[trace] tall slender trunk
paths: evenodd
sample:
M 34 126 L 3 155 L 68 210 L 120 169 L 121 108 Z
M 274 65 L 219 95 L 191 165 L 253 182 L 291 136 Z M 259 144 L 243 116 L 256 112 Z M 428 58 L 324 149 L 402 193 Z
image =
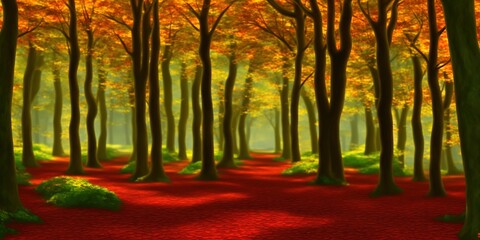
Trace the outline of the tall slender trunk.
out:
M 87 115 L 86 119 L 87 139 L 87 164 L 86 162 L 87 167 L 96 168 L 101 168 L 101 165 L 98 160 L 97 155 L 97 143 L 95 129 L 95 119 L 97 115 L 98 110 L 96 100 L 93 93 L 92 89 L 93 73 L 93 52 L 94 36 L 92 30 L 87 30 L 87 44 L 86 67 L 86 74 L 84 86 L 85 97 L 87 102 Z
M 166 175 L 163 167 L 162 150 L 162 135 L 160 111 L 160 100 L 159 77 L 158 67 L 159 63 L 160 47 L 160 26 L 158 0 L 153 0 L 153 28 L 151 38 L 151 47 L 149 81 L 150 92 L 149 97 L 149 113 L 152 142 L 151 151 L 151 166 L 148 174 L 140 179 L 138 180 L 149 182 L 169 182 L 169 179 Z
M 356 148 L 359 144 L 359 138 L 358 119 L 358 113 L 355 113 L 350 119 L 350 125 L 351 135 L 349 149 L 352 150 Z
M 238 108 L 239 108 L 238 106 L 234 109 L 238 109 L 233 113 L 231 130 L 232 134 L 232 140 L 233 150 L 234 154 L 238 155 L 240 151 L 239 149 L 238 142 L 238 130 L 237 132 L 240 117 L 241 113 L 241 108 L 239 111 Z
M 22 121 L 22 162 L 24 166 L 29 167 L 37 167 L 40 165 L 36 162 L 33 150 L 32 134 L 31 101 L 31 96 L 32 86 L 33 74 L 35 70 L 36 58 L 36 50 L 34 45 L 30 41 L 26 69 L 24 74 L 23 83 L 23 94 Z
M 173 100 L 172 79 L 170 69 L 170 64 L 172 56 L 172 52 L 171 45 L 166 45 L 164 49 L 161 66 L 162 72 L 163 82 L 164 102 L 164 106 L 167 119 L 167 132 L 166 147 L 169 152 L 175 152 L 175 120 L 173 112 Z
M 100 63 L 98 70 L 98 77 L 97 98 L 97 102 L 99 110 L 100 116 L 100 133 L 98 141 L 97 159 L 101 161 L 108 160 L 107 149 L 106 144 L 107 146 L 107 126 L 108 116 L 107 111 L 105 94 L 106 88 L 107 73 Z
M 453 96 L 454 89 L 454 85 L 453 81 L 448 81 L 450 82 L 445 82 L 445 94 L 443 102 L 444 118 L 444 123 L 445 137 L 446 137 L 444 145 L 444 154 L 448 171 L 447 172 L 448 175 L 452 175 L 461 173 L 455 165 L 453 160 L 452 147 L 451 140 L 452 140 L 451 117 L 451 112 L 450 108 Z
M 30 96 L 31 104 L 32 108 L 36 97 L 40 89 L 42 75 L 43 73 L 43 66 L 45 62 L 44 58 L 43 51 L 37 49 L 36 54 L 36 59 L 35 68 L 32 79 L 31 88 L 31 98 Z M 41 126 L 40 121 L 40 111 L 36 109 L 32 109 L 32 113 L 33 115 L 34 121 L 33 128 L 35 133 L 34 134 L 34 142 L 40 143 L 41 141 L 40 139 L 42 131 L 39 130 L 44 126 Z M 46 143 L 46 141 L 43 142 Z
M 432 101 L 432 112 L 433 120 L 430 145 L 430 158 L 429 179 L 430 187 L 428 195 L 431 196 L 445 196 L 446 194 L 441 175 L 441 156 L 443 140 L 443 107 L 442 96 L 438 80 L 438 68 L 437 64 L 438 54 L 438 41 L 440 36 L 437 27 L 435 1 L 433 0 L 428 0 L 428 10 L 429 22 L 430 42 L 427 65 L 428 77 L 428 84 L 430 89 L 430 93 Z
M 202 161 L 202 134 L 201 130 L 202 120 L 202 112 L 200 104 L 200 89 L 202 77 L 202 68 L 200 65 L 196 65 L 195 74 L 194 80 L 192 86 L 192 90 L 191 94 L 192 98 L 192 110 L 193 114 L 192 129 L 193 149 L 192 158 L 192 162 Z
M 302 89 L 301 94 L 301 96 L 304 102 L 307 111 L 308 117 L 309 127 L 310 133 L 311 151 L 314 155 L 318 153 L 318 140 L 316 119 L 315 112 L 315 108 L 313 103 L 309 97 L 308 96 L 305 90 Z
M 54 90 L 55 89 L 54 113 L 53 126 L 53 143 L 52 156 L 64 156 L 65 154 L 63 146 L 62 133 L 62 122 L 63 100 L 63 92 L 61 80 L 60 75 L 60 66 L 54 63 L 53 66 Z
M 281 151 L 281 142 L 280 123 L 280 112 L 278 108 L 275 108 L 275 118 L 274 127 L 275 145 L 274 152 L 276 153 L 280 153 Z
M 253 64 L 254 59 L 252 59 L 250 63 L 249 69 L 247 75 L 244 86 L 244 91 L 242 103 L 240 116 L 238 128 L 239 140 L 239 159 L 250 159 L 251 157 L 249 152 L 249 148 L 246 133 L 246 119 L 248 115 L 248 111 L 250 106 L 251 96 L 251 92 L 253 85 L 253 79 L 252 75 L 254 71 L 254 62 Z
M 375 143 L 376 145 L 375 138 L 376 134 L 374 133 L 376 132 L 375 125 L 373 118 L 373 114 L 371 108 L 372 107 L 366 106 L 364 107 L 365 113 L 366 133 L 365 146 L 364 155 L 368 155 L 372 154 L 376 152 L 376 150 Z
M 282 126 L 282 153 L 281 158 L 286 159 L 291 159 L 291 145 L 290 128 L 289 105 L 289 84 L 288 71 L 290 67 L 290 64 L 287 58 L 283 58 L 284 63 L 282 66 L 282 79 L 280 93 L 281 118 Z
M 414 69 L 414 96 L 413 111 L 411 120 L 413 137 L 415 147 L 414 160 L 414 172 L 413 181 L 425 181 L 427 180 L 424 173 L 423 166 L 424 141 L 421 118 L 421 114 L 423 98 L 423 89 L 422 84 L 423 72 L 419 57 L 417 56 L 412 56 L 412 61 Z
M 224 101 L 225 84 L 222 82 L 220 82 L 217 88 L 217 94 L 219 99 L 218 110 L 218 127 L 216 136 L 217 136 L 218 145 L 218 149 L 219 149 L 223 150 L 225 141 L 224 138 L 224 132 L 223 134 L 224 128 L 224 123 L 225 117 L 224 119 L 225 109 L 225 99 Z
M 398 131 L 397 134 L 397 144 L 396 148 L 397 148 L 399 154 L 398 156 L 398 160 L 400 163 L 402 168 L 405 168 L 405 149 L 407 138 L 407 133 L 406 129 L 407 119 L 409 108 L 409 107 L 406 103 L 402 108 L 401 113 L 397 108 L 393 109 L 395 110 L 397 126 Z
M 224 104 L 223 127 L 222 132 L 223 130 L 224 141 L 223 156 L 221 160 L 217 165 L 217 167 L 222 168 L 229 168 L 236 167 L 234 162 L 233 141 L 232 127 L 233 109 L 233 92 L 237 75 L 238 66 L 235 54 L 235 44 L 232 44 L 231 49 L 231 54 L 229 57 L 229 73 L 227 78 L 225 82 L 224 95 Z
M 66 173 L 70 175 L 78 175 L 84 173 L 81 158 L 81 145 L 79 132 L 80 120 L 81 115 L 80 114 L 79 90 L 77 74 L 80 58 L 80 50 L 78 42 L 77 21 L 75 2 L 75 0 L 69 0 L 68 3 L 70 13 L 69 34 L 70 61 L 68 74 L 70 93 L 71 117 L 69 129 L 70 151 L 70 161 Z
M 187 67 L 186 63 L 183 62 L 181 65 L 180 90 L 181 88 L 181 100 L 180 117 L 178 125 L 178 148 L 179 146 L 178 155 L 179 159 L 183 160 L 188 159 L 187 153 L 186 138 L 187 125 L 189 114 L 189 98 L 188 81 L 188 77 L 186 71 Z
M 0 209 L 10 212 L 15 212 L 23 208 L 19 197 L 16 176 L 16 171 L 13 147 L 13 141 L 11 119 L 11 113 L 14 77 L 15 61 L 17 44 L 18 26 L 18 10 L 16 1 L 12 1 L 2 0 L 3 14 L 3 22 L 0 34 L 0 49 L 2 49 L 0 56 L 0 126 L 2 126 L 0 129 Z

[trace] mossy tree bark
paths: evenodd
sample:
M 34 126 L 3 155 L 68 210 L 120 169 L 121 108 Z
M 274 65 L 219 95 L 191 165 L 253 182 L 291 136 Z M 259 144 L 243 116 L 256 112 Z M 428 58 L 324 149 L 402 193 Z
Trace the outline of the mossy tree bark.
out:
M 29 167 L 37 167 L 40 165 L 36 162 L 33 150 L 32 131 L 32 123 L 31 112 L 32 108 L 31 103 L 33 75 L 34 74 L 37 56 L 37 51 L 33 43 L 29 42 L 28 54 L 26 67 L 23 79 L 23 103 L 21 120 L 22 124 L 22 162 L 24 166 Z
M 188 159 L 187 153 L 186 138 L 187 125 L 189 114 L 189 93 L 188 86 L 187 65 L 185 62 L 182 62 L 181 67 L 180 85 L 181 93 L 181 98 L 180 117 L 178 125 L 178 156 L 180 160 L 184 160 Z
M 287 9 L 283 7 L 275 0 L 267 0 L 276 11 L 285 16 L 291 18 L 295 21 L 296 50 L 295 61 L 295 69 L 293 85 L 292 86 L 290 112 L 290 122 L 291 158 L 292 162 L 297 162 L 301 161 L 301 156 L 299 143 L 298 124 L 299 119 L 298 114 L 302 78 L 302 66 L 304 55 L 306 49 L 305 36 L 305 15 L 300 5 L 302 4 L 300 0 L 294 0 L 293 4 L 293 11 Z
M 412 117 L 411 119 L 413 139 L 415 147 L 414 158 L 414 170 L 413 181 L 427 181 L 423 168 L 424 141 L 423 132 L 421 118 L 422 105 L 423 99 L 423 93 L 422 80 L 424 75 L 419 57 L 415 55 L 411 57 L 414 69 L 414 99 Z
M 477 73 L 480 68 L 480 51 L 477 36 L 477 30 L 475 18 L 475 9 L 473 0 L 442 0 L 447 28 L 451 58 L 453 66 L 458 123 L 464 167 L 466 184 L 466 208 L 465 221 L 461 231 L 458 235 L 460 239 L 476 239 L 480 230 L 480 186 L 480 153 L 478 150 L 478 142 L 480 142 L 480 99 L 478 93 L 478 89 L 480 89 L 480 74 Z
M 55 61 L 56 57 L 54 54 L 54 63 L 52 64 L 53 68 L 54 87 L 55 91 L 54 109 L 53 130 L 53 141 L 52 156 L 64 156 L 65 154 L 63 146 L 62 133 L 62 122 L 63 100 L 63 92 L 61 79 L 60 74 L 60 66 Z
M 234 160 L 233 143 L 232 123 L 233 115 L 233 92 L 237 75 L 238 64 L 237 62 L 235 53 L 236 49 L 236 45 L 233 43 L 230 47 L 231 52 L 229 58 L 229 73 L 227 78 L 225 82 L 224 95 L 224 111 L 222 128 L 224 138 L 223 149 L 223 155 L 221 161 L 217 165 L 218 168 L 232 168 L 236 167 Z
M 11 117 L 11 113 L 14 77 L 15 61 L 17 44 L 18 26 L 18 9 L 16 1 L 12 0 L 2 0 L 3 14 L 3 22 L 0 34 L 0 49 L 3 49 L 0 53 L 0 126 L 3 126 L 0 129 L 0 209 L 9 212 L 15 212 L 22 209 L 22 204 L 18 193 L 18 189 L 16 177 L 16 171 L 14 155 Z
M 441 175 L 441 156 L 443 140 L 443 121 L 444 113 L 443 108 L 442 95 L 438 80 L 438 67 L 437 63 L 438 59 L 438 46 L 439 38 L 443 30 L 439 31 L 437 26 L 435 2 L 434 0 L 428 0 L 428 7 L 429 27 L 430 41 L 428 57 L 425 59 L 427 62 L 428 84 L 430 89 L 430 93 L 432 101 L 432 112 L 433 120 L 430 144 L 430 158 L 429 179 L 430 187 L 428 195 L 431 196 L 445 196 L 446 194 Z
M 78 79 L 77 75 L 80 58 L 80 50 L 78 41 L 77 20 L 75 0 L 68 0 L 68 8 L 70 13 L 70 17 L 68 39 L 70 54 L 69 69 L 68 73 L 70 94 L 71 116 L 69 129 L 70 151 L 70 161 L 66 173 L 70 175 L 75 175 L 84 174 L 81 158 L 81 145 L 79 133 L 80 121 L 80 113 L 79 92 Z
M 393 97 L 393 80 L 390 59 L 389 47 L 390 47 L 398 15 L 398 0 L 390 0 L 386 1 L 377 1 L 378 13 L 377 20 L 373 20 L 369 13 L 368 13 L 359 2 L 362 12 L 370 24 L 375 35 L 376 43 L 376 63 L 379 79 L 379 89 L 380 91 L 378 103 L 377 112 L 380 129 L 381 144 L 380 163 L 380 172 L 378 184 L 372 195 L 377 196 L 398 194 L 402 191 L 396 184 L 393 177 L 393 154 L 394 150 L 393 135 L 392 101 Z M 390 12 L 390 19 L 387 18 L 388 12 Z
M 97 115 L 98 111 L 97 104 L 92 88 L 93 76 L 93 62 L 94 40 L 94 32 L 90 28 L 86 30 L 87 36 L 87 51 L 85 59 L 86 59 L 86 73 L 84 85 L 84 89 L 85 97 L 87 104 L 87 115 L 86 119 L 87 139 L 87 161 L 86 166 L 92 168 L 101 168 L 101 165 L 98 160 L 97 155 L 97 142 L 95 130 L 95 119 Z
M 158 0 L 153 0 L 153 24 L 151 38 L 151 49 L 149 83 L 150 90 L 149 99 L 149 111 L 151 131 L 152 140 L 151 153 L 151 165 L 149 174 L 139 179 L 140 181 L 153 182 L 168 182 L 170 181 L 165 172 L 163 167 L 162 150 L 162 135 L 160 111 L 160 100 L 159 77 L 158 69 L 160 52 L 160 34 L 159 5 Z M 145 20 L 150 18 L 144 18 Z
M 98 141 L 97 158 L 98 160 L 103 161 L 108 160 L 109 157 L 107 153 L 107 128 L 108 114 L 106 104 L 106 99 L 105 95 L 106 89 L 107 73 L 103 67 L 103 63 L 100 59 L 98 70 L 98 78 L 97 97 L 97 101 L 100 117 L 100 132 Z
M 164 105 L 167 121 L 167 132 L 166 147 L 169 152 L 174 153 L 175 151 L 175 118 L 173 112 L 173 100 L 172 79 L 170 69 L 170 65 L 172 57 L 172 52 L 171 45 L 165 45 L 164 49 L 161 66 L 162 72 L 164 100 Z
M 192 110 L 193 114 L 192 127 L 192 138 L 193 142 L 192 155 L 192 162 L 202 161 L 202 134 L 201 130 L 202 120 L 202 112 L 200 102 L 200 89 L 202 77 L 202 66 L 197 65 L 195 71 L 195 75 L 194 80 L 192 84 L 192 90 L 191 94 L 192 98 Z
M 309 126 L 310 138 L 311 148 L 311 152 L 315 154 L 318 154 L 318 144 L 317 123 L 316 125 L 317 120 L 315 114 L 315 107 L 312 101 L 309 97 L 303 87 L 301 91 L 301 96 L 305 105 L 306 110 L 307 110 Z

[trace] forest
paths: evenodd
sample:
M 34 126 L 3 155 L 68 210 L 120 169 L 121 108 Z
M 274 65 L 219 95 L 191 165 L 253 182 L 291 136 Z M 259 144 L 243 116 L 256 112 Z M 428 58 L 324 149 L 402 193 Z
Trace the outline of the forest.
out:
M 0 239 L 154 239 L 466 239 L 480 239 L 480 47 L 480 1 L 472 0 L 142 0 L 119 1 L 106 0 L 1 0 L 0 23 Z

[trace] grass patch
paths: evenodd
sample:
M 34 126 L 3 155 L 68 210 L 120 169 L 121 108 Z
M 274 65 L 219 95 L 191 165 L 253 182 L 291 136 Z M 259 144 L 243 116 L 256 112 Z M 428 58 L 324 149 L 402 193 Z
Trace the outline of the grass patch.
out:
M 393 164 L 393 172 L 394 176 L 401 176 L 399 177 L 407 176 L 412 176 L 413 174 L 413 170 L 407 167 L 402 168 L 401 163 L 395 158 L 394 157 Z M 377 162 L 369 166 L 361 168 L 358 171 L 363 174 L 379 174 L 380 170 L 380 163 Z
M 313 155 L 308 156 L 310 157 L 302 157 L 302 161 L 294 163 L 292 166 L 282 171 L 281 175 L 286 175 L 290 176 L 295 175 L 306 175 L 313 174 L 317 173 L 318 167 L 318 161 L 317 156 Z
M 162 157 L 163 163 L 167 163 L 180 161 L 180 159 L 178 157 L 177 153 L 172 153 L 167 150 L 166 148 L 162 149 Z M 130 161 L 132 162 L 129 162 L 121 168 L 120 172 L 123 173 L 132 173 L 135 171 L 136 163 L 135 161 Z
M 191 175 L 198 174 L 200 171 L 202 166 L 202 162 L 200 161 L 198 161 L 194 163 L 189 163 L 188 165 L 178 172 L 179 174 L 186 175 Z M 234 160 L 235 165 L 237 166 L 241 166 L 245 163 L 242 161 L 238 160 Z M 217 160 L 216 162 L 218 162 Z
M 91 184 L 89 181 L 81 178 L 75 178 L 63 176 L 58 176 L 41 183 L 36 189 L 47 201 L 47 203 L 51 203 L 58 206 L 65 207 L 79 207 L 98 208 L 112 210 L 119 210 L 121 203 L 120 199 L 116 195 L 116 194 L 101 186 Z
M 37 223 L 41 222 L 41 219 L 37 216 L 25 209 L 22 209 L 18 211 L 13 213 L 11 213 L 0 210 L 0 239 L 5 237 L 6 234 L 13 234 L 17 232 L 13 229 L 6 227 L 5 224 L 6 224 L 13 221 L 20 222 L 28 222 Z

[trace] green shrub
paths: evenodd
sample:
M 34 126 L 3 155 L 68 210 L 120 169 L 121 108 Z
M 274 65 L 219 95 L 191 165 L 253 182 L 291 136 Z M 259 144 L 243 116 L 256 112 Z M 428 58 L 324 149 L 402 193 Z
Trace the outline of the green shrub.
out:
M 120 172 L 123 173 L 133 173 L 135 171 L 136 163 L 135 161 L 131 161 L 129 162 L 121 168 Z
M 379 153 L 374 154 L 370 155 L 364 155 L 363 152 L 359 153 L 355 152 L 348 152 L 343 155 L 343 160 L 345 168 L 346 167 L 358 168 L 362 168 L 367 167 L 378 162 L 379 158 Z
M 192 174 L 198 174 L 200 171 L 202 166 L 202 162 L 200 161 L 196 161 L 198 162 L 191 163 L 189 164 L 180 171 L 177 173 L 185 175 Z
M 290 167 L 284 170 L 281 174 L 284 175 L 298 175 L 313 174 L 317 173 L 318 167 L 318 160 L 316 156 L 314 155 L 309 156 L 311 157 L 306 157 L 302 158 L 302 161 L 295 163 Z
M 119 198 L 112 192 L 107 189 L 97 185 L 92 184 L 85 179 L 68 177 L 64 176 L 58 176 L 41 183 L 36 189 L 47 201 L 47 203 L 51 203 L 58 206 L 65 207 L 82 207 L 99 208 L 111 210 L 117 210 L 120 208 L 121 202 Z
M 19 210 L 19 211 L 12 213 L 0 210 L 0 239 L 5 237 L 6 234 L 12 234 L 17 232 L 13 229 L 6 227 L 5 224 L 12 221 L 23 222 L 31 222 L 36 223 L 41 222 L 41 219 L 37 216 L 31 213 L 28 210 L 24 209 Z
M 401 164 L 397 159 L 393 159 L 393 172 L 394 176 L 410 176 L 413 174 L 411 169 L 407 167 L 402 168 Z M 378 174 L 380 171 L 380 163 L 376 163 L 369 166 L 365 167 L 359 169 L 359 173 L 366 174 Z

